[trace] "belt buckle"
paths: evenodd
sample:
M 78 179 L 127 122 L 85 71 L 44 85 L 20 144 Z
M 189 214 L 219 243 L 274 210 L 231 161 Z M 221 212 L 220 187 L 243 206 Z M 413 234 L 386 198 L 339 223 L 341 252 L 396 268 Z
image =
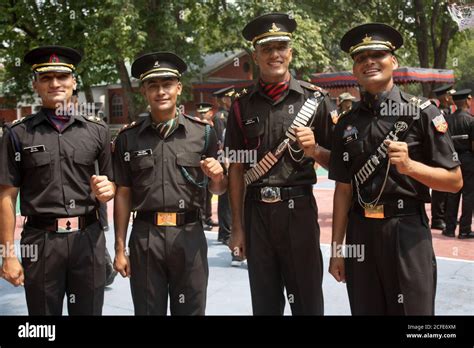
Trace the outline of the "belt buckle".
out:
M 60 218 L 56 219 L 55 226 L 56 233 L 69 233 L 74 232 L 79 230 L 79 218 L 75 217 L 69 217 L 65 218 Z
M 156 220 L 155 224 L 158 226 L 177 226 L 177 213 L 173 212 L 160 212 L 156 213 Z
M 262 187 L 260 191 L 261 197 L 261 201 L 265 202 L 266 203 L 274 203 L 282 201 L 281 199 L 281 195 L 280 188 L 278 187 Z
M 368 206 L 365 206 L 364 209 L 364 215 L 366 218 L 377 219 L 382 219 L 385 217 L 384 214 L 384 205 L 377 205 L 373 206 L 372 205 Z

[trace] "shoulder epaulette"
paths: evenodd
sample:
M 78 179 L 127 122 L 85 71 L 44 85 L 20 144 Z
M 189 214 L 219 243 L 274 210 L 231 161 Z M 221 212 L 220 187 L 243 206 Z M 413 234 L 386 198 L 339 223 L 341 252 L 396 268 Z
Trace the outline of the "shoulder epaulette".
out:
M 186 114 L 183 113 L 182 115 L 188 119 L 192 120 L 193 121 L 204 125 L 208 125 L 209 123 L 203 120 L 198 117 L 196 117 Z
M 86 121 L 95 122 L 93 123 L 104 125 L 104 124 L 103 120 L 99 117 L 95 116 L 85 116 L 84 119 L 88 120 Z
M 128 124 L 125 124 L 119 131 L 117 135 L 123 132 L 124 131 L 131 129 L 135 127 L 140 123 L 136 121 L 134 121 Z
M 320 87 L 308 82 L 302 80 L 298 80 L 299 84 L 304 88 L 314 91 L 324 92 L 324 90 Z
M 24 117 L 20 118 L 13 121 L 10 124 L 6 123 L 5 122 L 5 126 L 10 128 L 18 125 L 24 122 L 25 121 L 30 119 L 36 115 L 34 114 Z

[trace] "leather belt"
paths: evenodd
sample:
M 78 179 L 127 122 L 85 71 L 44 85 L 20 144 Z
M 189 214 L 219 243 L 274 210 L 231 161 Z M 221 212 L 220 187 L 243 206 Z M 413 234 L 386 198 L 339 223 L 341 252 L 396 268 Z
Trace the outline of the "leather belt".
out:
M 56 217 L 32 216 L 28 216 L 26 222 L 26 226 L 27 226 L 42 230 L 46 230 L 50 232 L 61 233 L 69 233 L 85 229 L 89 226 L 98 221 L 97 213 L 98 212 L 94 211 L 86 215 L 71 217 Z
M 136 219 L 150 223 L 159 226 L 180 226 L 198 221 L 200 220 L 200 212 L 201 211 L 198 209 L 182 212 L 137 212 Z
M 287 200 L 294 198 L 312 195 L 312 185 L 306 185 L 304 186 L 278 187 L 247 187 L 247 195 L 250 199 L 255 200 L 266 203 L 274 203 Z
M 424 203 L 419 201 L 409 200 L 401 200 L 398 202 L 387 202 L 379 204 L 372 208 L 365 208 L 361 207 L 359 203 L 355 202 L 352 207 L 351 210 L 359 215 L 367 218 L 378 219 L 414 215 L 421 214 L 424 208 Z

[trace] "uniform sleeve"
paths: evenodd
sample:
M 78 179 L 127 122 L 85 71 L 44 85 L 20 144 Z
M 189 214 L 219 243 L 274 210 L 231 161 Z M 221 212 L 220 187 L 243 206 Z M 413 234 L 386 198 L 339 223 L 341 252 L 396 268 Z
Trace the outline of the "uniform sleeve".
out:
M 14 142 L 14 138 L 15 134 L 12 135 L 13 130 L 5 126 L 3 136 L 0 142 L 0 185 L 11 186 L 16 187 L 20 187 L 21 183 L 20 158 L 21 153 L 16 153 Z
M 469 138 L 471 142 L 474 142 L 474 117 L 470 117 L 468 123 L 469 121 Z
M 206 157 L 212 157 L 216 159 L 217 159 L 218 145 L 216 131 L 213 126 L 212 128 L 211 126 L 208 141 L 208 145 L 206 155 Z
M 447 169 L 451 169 L 459 166 L 460 162 L 457 158 L 452 140 L 448 131 L 444 133 L 436 129 L 433 119 L 441 115 L 441 111 L 431 104 L 427 109 L 423 110 L 421 114 L 421 120 L 424 131 L 423 146 L 423 154 L 427 165 L 437 167 L 441 167 Z
M 112 164 L 111 144 L 110 137 L 110 132 L 108 126 L 104 127 L 101 127 L 101 149 L 98 157 L 99 169 L 99 173 L 108 177 L 109 181 L 114 181 L 114 176 Z
M 126 152 L 126 148 L 124 143 L 126 139 L 124 135 L 119 134 L 115 142 L 113 156 L 113 170 L 114 174 L 115 184 L 119 186 L 131 187 L 132 183 L 130 171 L 130 154 Z
M 336 107 L 327 93 L 318 108 L 316 112 L 315 119 L 313 123 L 314 131 L 316 142 L 322 146 L 327 149 L 331 149 L 332 145 L 332 135 L 334 126 L 332 121 L 331 114 L 336 108 Z
M 351 183 L 351 177 L 349 173 L 348 167 L 348 163 L 349 157 L 345 153 L 345 149 L 343 141 L 343 132 L 344 128 L 342 122 L 339 122 L 334 129 L 333 138 L 331 149 L 328 178 L 335 181 L 345 183 Z
M 239 101 L 235 100 L 230 110 L 226 127 L 225 136 L 225 147 L 229 150 L 240 150 L 245 148 L 245 144 L 241 126 L 238 122 L 241 122 L 241 118 L 239 120 L 235 113 L 234 108 L 240 108 Z

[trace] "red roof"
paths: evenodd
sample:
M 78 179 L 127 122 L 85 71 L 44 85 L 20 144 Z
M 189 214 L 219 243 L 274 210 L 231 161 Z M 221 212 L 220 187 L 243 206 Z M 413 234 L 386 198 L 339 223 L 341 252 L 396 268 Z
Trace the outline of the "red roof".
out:
M 439 83 L 454 83 L 454 74 L 453 70 L 441 69 L 415 68 L 416 67 L 402 67 L 395 70 L 393 75 L 395 83 L 399 84 L 412 83 L 430 83 L 434 82 Z M 353 87 L 357 86 L 358 84 L 356 79 L 351 72 L 347 71 L 341 71 L 343 72 L 325 73 L 313 74 L 311 81 L 313 83 L 324 88 L 330 88 Z

